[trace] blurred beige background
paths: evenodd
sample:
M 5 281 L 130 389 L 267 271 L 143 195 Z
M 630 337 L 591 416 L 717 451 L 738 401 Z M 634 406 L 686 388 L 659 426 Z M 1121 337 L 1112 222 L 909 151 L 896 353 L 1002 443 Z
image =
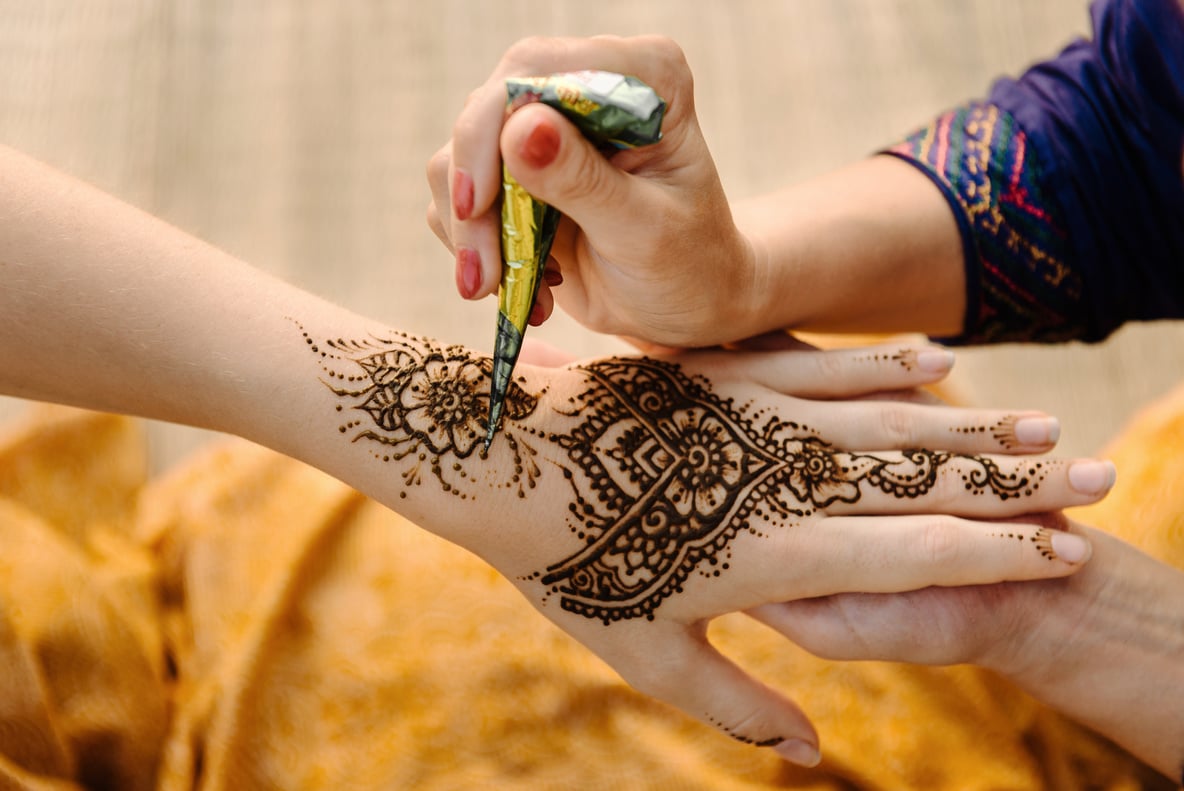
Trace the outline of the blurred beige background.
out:
M 531 34 L 666 33 L 681 42 L 695 71 L 700 115 L 729 193 L 736 198 L 814 174 L 887 144 L 950 104 L 983 93 L 993 76 L 1020 68 L 1089 29 L 1084 0 L 781 0 L 599 0 L 474 0 L 314 2 L 310 0 L 0 0 L 0 141 L 41 158 L 293 282 L 387 322 L 490 351 L 494 304 L 466 304 L 455 296 L 450 257 L 426 228 L 424 163 L 443 141 L 462 102 L 514 40 Z M 1142 404 L 1174 384 L 1184 367 L 1184 324 L 1130 327 L 1101 347 L 1009 348 L 961 352 L 955 380 L 974 403 L 1047 409 L 1063 418 L 1063 452 L 1092 453 Z M 560 319 L 533 333 L 583 355 L 618 351 L 624 347 Z M 154 425 L 153 456 L 162 466 L 206 438 L 199 431 Z M 0 404 L 0 415 L 22 408 L 12 400 Z

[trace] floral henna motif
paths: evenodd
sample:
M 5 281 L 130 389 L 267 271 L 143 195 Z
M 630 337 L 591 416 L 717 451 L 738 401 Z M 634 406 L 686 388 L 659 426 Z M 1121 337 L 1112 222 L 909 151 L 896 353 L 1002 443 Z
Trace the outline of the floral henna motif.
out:
M 585 544 L 580 550 L 532 577 L 560 597 L 563 609 L 606 622 L 639 617 L 651 618 L 662 601 L 679 590 L 693 571 L 716 576 L 728 568 L 729 544 L 742 531 L 755 532 L 749 517 L 768 511 L 789 523 L 838 502 L 856 503 L 866 486 L 900 499 L 922 497 L 936 485 L 941 470 L 957 471 L 966 490 L 976 494 L 990 493 L 1002 500 L 1032 494 L 1045 474 L 1042 463 L 1033 464 L 1024 474 L 1004 472 L 990 459 L 919 449 L 888 457 L 839 451 L 801 426 L 774 418 L 760 419 L 711 394 L 705 382 L 687 377 L 674 365 L 651 360 L 611 360 L 584 367 L 590 382 L 568 413 L 582 421 L 573 432 L 548 437 L 565 450 L 574 468 L 564 471 L 575 493 L 572 529 Z
M 365 413 L 374 427 L 358 429 L 366 422 L 359 418 L 342 423 L 338 429 L 345 434 L 354 432 L 351 440 L 373 442 L 377 447 L 373 455 L 384 462 L 411 461 L 402 474 L 408 485 L 420 485 L 424 466 L 441 484 L 444 490 L 464 499 L 472 496 L 471 488 L 462 485 L 468 474 L 459 462 L 475 454 L 484 434 L 488 411 L 491 362 L 459 346 L 442 346 L 401 333 L 392 333 L 387 337 L 373 336 L 363 340 L 330 339 L 318 343 L 302 330 L 307 346 L 319 356 L 327 387 L 350 405 L 337 405 L 338 412 L 347 408 Z M 532 489 L 539 471 L 532 458 L 536 451 L 521 439 L 507 433 L 516 471 L 510 482 L 524 496 L 524 486 Z M 512 381 L 503 413 L 508 420 L 519 420 L 534 412 L 538 400 Z

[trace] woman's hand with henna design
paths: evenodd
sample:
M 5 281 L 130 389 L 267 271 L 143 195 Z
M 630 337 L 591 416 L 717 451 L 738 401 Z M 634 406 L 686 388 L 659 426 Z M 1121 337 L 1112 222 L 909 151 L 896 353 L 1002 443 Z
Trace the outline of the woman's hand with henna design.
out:
M 525 366 L 511 388 L 501 433 L 485 458 L 479 449 L 488 402 L 488 358 L 395 333 L 350 339 L 321 339 L 306 330 L 304 339 L 337 403 L 340 435 L 378 463 L 368 491 L 434 530 L 487 558 L 550 618 L 612 664 L 630 683 L 747 742 L 783 746 L 785 756 L 805 761 L 817 739 L 807 719 L 790 701 L 752 679 L 713 649 L 704 638 L 707 621 L 720 614 L 783 601 L 851 591 L 882 592 L 1068 575 L 1087 559 L 1090 546 L 1075 536 L 1027 524 L 990 521 L 1096 500 L 1111 481 L 1106 467 L 1088 492 L 1071 485 L 1092 465 L 1005 454 L 1048 449 L 1055 438 L 1045 415 L 952 410 L 893 402 L 829 400 L 916 386 L 941 378 L 953 360 L 944 349 L 904 346 L 833 352 L 755 353 L 701 352 L 666 361 L 640 358 L 591 361 L 560 370 Z M 445 509 L 439 506 L 441 488 L 451 496 Z

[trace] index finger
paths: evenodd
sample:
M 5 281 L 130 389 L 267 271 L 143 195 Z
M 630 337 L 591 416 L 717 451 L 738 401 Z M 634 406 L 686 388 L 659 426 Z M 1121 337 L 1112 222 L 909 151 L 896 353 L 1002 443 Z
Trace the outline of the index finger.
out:
M 673 77 L 685 60 L 677 44 L 663 36 L 646 36 L 627 38 L 612 36 L 597 36 L 588 38 L 528 37 L 511 46 L 486 82 L 471 94 L 454 127 L 450 183 L 456 184 L 456 171 L 463 171 L 472 182 L 471 212 L 460 213 L 478 217 L 493 206 L 500 191 L 501 177 L 501 155 L 499 141 L 506 104 L 505 78 L 513 76 L 542 76 L 559 72 L 587 69 L 597 69 L 636 76 L 648 83 L 666 99 L 674 113 L 683 102 L 674 101 L 678 86 Z

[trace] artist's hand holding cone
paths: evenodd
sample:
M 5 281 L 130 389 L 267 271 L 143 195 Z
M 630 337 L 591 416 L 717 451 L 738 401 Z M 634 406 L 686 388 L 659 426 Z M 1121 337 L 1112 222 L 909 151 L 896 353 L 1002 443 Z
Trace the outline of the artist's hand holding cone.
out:
M 734 339 L 746 312 L 744 286 L 753 282 L 754 250 L 734 224 L 722 186 L 695 115 L 691 75 L 679 48 L 666 38 L 527 39 L 511 49 L 481 88 L 475 91 L 456 122 L 452 139 L 432 158 L 427 171 L 434 199 L 427 213 L 433 230 L 455 252 L 457 290 L 468 299 L 494 294 L 500 278 L 500 234 L 498 210 L 502 164 L 528 192 L 565 214 L 552 249 L 552 267 L 562 274 L 563 286 L 555 291 L 564 309 L 592 329 L 674 346 L 699 345 Z M 505 78 L 592 68 L 632 75 L 648 83 L 668 104 L 660 143 L 619 153 L 607 158 L 554 109 L 531 103 L 505 116 Z M 546 282 L 540 292 L 538 319 L 545 318 L 553 302 Z

